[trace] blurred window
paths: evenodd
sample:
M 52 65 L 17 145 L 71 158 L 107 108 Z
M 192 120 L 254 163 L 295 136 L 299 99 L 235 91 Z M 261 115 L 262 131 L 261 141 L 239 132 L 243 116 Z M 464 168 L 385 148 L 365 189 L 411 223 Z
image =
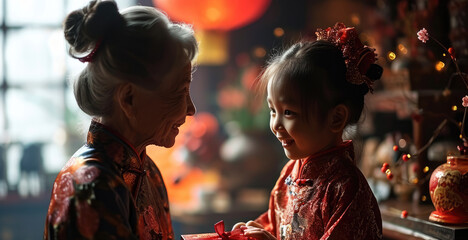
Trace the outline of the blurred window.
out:
M 83 144 L 90 119 L 78 108 L 73 95 L 71 82 L 74 76 L 78 74 L 85 65 L 67 55 L 67 45 L 63 37 L 62 23 L 67 14 L 71 11 L 85 6 L 90 0 L 0 0 L 0 77 L 0 150 L 0 182 L 7 182 L 10 190 L 14 190 L 27 195 L 37 193 L 37 189 L 30 189 L 22 187 L 23 183 L 22 176 L 35 176 L 39 174 L 39 182 L 51 180 L 46 175 L 54 177 L 71 155 L 75 151 Z M 120 9 L 137 4 L 137 0 L 116 0 Z

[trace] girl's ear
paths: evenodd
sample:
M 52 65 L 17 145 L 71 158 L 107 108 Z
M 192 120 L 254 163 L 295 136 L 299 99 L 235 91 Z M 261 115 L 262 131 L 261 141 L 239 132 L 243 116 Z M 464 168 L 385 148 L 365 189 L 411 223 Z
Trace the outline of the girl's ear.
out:
M 333 109 L 330 114 L 331 114 L 330 119 L 329 117 L 330 128 L 332 132 L 337 133 L 341 132 L 345 128 L 348 121 L 349 113 L 349 108 L 343 104 L 340 104 L 333 108 Z
M 130 83 L 124 83 L 119 87 L 117 88 L 115 98 L 116 96 L 116 101 L 121 110 L 127 118 L 127 119 L 131 119 L 134 115 L 135 109 L 135 103 L 134 98 L 135 90 L 134 86 Z

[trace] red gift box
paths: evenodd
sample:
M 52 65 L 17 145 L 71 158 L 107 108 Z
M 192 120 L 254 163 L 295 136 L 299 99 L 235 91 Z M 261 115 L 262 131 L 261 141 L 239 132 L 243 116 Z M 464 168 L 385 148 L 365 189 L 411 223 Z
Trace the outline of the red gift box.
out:
M 182 235 L 181 238 L 183 240 L 220 240 L 224 239 L 221 237 L 216 233 L 202 233 L 200 234 L 196 234 Z
M 220 221 L 214 225 L 216 233 L 206 233 L 196 234 L 182 235 L 181 238 L 183 240 L 251 240 L 252 238 L 244 236 L 243 232 L 245 228 L 239 228 L 232 231 L 225 232 L 224 229 L 225 231 L 224 221 Z

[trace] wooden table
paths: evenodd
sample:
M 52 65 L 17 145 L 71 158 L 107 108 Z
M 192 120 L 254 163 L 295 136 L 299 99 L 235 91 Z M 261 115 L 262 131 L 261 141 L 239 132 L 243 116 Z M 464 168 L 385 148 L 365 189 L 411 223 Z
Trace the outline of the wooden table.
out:
M 420 204 L 408 202 L 403 202 L 395 200 L 389 200 L 379 204 L 382 216 L 383 226 L 383 231 L 384 239 L 439 239 L 444 240 L 461 239 L 468 240 L 468 224 L 463 224 L 453 225 L 436 223 L 429 220 L 429 216 L 432 211 L 434 211 L 432 204 Z M 405 219 L 401 217 L 401 212 L 404 210 L 408 211 L 408 215 Z

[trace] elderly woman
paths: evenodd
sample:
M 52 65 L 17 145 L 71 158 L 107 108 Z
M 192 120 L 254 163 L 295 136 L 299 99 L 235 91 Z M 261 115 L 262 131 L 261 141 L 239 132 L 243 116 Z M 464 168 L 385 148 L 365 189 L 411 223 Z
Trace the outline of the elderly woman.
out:
M 196 111 L 189 93 L 192 69 L 191 63 L 198 50 L 197 43 L 190 27 L 170 22 L 164 14 L 154 8 L 138 6 L 128 8 L 119 13 L 115 1 L 92 1 L 85 7 L 70 13 L 64 23 L 64 35 L 70 46 L 70 56 L 88 63 L 75 82 L 74 91 L 77 103 L 83 111 L 93 117 L 87 137 L 86 144 L 75 153 L 59 173 L 55 181 L 45 226 L 44 239 L 174 239 L 170 216 L 166 189 L 159 170 L 151 159 L 145 154 L 145 147 L 151 144 L 167 147 L 173 146 L 179 128 L 185 121 L 186 116 L 192 116 Z

